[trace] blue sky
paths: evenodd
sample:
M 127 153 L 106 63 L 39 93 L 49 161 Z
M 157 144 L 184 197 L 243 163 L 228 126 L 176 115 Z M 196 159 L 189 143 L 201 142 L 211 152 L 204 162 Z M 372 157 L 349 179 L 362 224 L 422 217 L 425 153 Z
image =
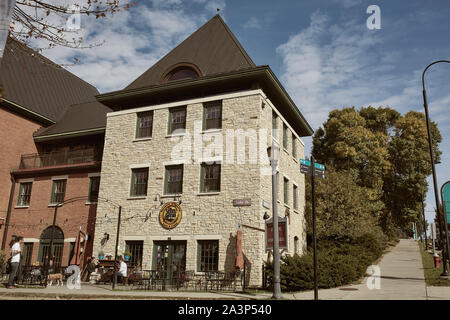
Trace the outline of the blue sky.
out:
M 104 43 L 100 46 L 90 49 L 78 50 L 59 48 L 48 50 L 43 53 L 58 63 L 70 63 L 74 55 L 81 59 L 81 63 L 68 69 L 93 84 L 102 92 L 121 89 L 131 82 L 171 49 L 217 13 L 215 8 L 221 8 L 221 14 L 230 28 L 257 65 L 270 65 L 312 127 L 316 129 L 325 121 L 330 110 L 350 106 L 389 106 L 403 113 L 410 110 L 423 111 L 423 103 L 421 90 L 421 75 L 425 67 L 434 60 L 450 59 L 450 3 L 446 0 L 392 0 L 388 1 L 344 0 L 287 1 L 183 0 L 153 0 L 149 1 L 136 1 L 138 6 L 115 17 L 99 20 L 82 17 L 82 32 L 86 43 Z M 441 148 L 443 152 L 442 163 L 437 166 L 439 186 L 450 179 L 450 143 L 450 64 L 439 64 L 428 71 L 426 79 L 431 119 L 437 121 L 443 137 Z M 368 5 L 378 5 L 381 10 L 381 30 L 369 30 L 366 25 Z M 427 220 L 433 218 L 434 194 L 432 188 L 427 197 Z M 305 138 L 305 156 L 310 154 L 311 138 Z

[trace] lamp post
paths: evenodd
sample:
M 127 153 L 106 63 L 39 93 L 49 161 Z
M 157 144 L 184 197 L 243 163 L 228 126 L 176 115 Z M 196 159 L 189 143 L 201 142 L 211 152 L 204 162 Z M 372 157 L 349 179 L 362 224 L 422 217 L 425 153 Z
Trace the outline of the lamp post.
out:
M 427 128 L 429 147 L 430 154 L 430 158 L 432 169 L 433 180 L 435 199 L 439 224 L 441 224 L 441 228 L 440 228 L 442 248 L 444 252 L 443 257 L 443 264 L 444 270 L 441 276 L 448 276 L 447 264 L 449 249 L 449 244 L 448 231 L 447 220 L 445 214 L 441 217 L 442 213 L 439 198 L 439 192 L 437 184 L 437 178 L 436 174 L 432 143 L 431 128 L 428 110 L 427 98 L 426 94 L 424 77 L 427 70 L 433 65 L 439 63 L 450 63 L 450 60 L 440 60 L 432 63 L 427 66 L 423 72 L 422 76 L 423 94 L 425 113 Z M 442 239 L 442 231 L 445 231 L 444 239 Z
M 280 281 L 280 258 L 279 245 L 278 214 L 277 210 L 278 192 L 278 185 L 277 172 L 279 157 L 279 146 L 272 136 L 272 142 L 271 146 L 268 150 L 269 158 L 271 158 L 272 180 L 272 198 L 273 220 L 273 294 L 272 299 L 282 299 Z

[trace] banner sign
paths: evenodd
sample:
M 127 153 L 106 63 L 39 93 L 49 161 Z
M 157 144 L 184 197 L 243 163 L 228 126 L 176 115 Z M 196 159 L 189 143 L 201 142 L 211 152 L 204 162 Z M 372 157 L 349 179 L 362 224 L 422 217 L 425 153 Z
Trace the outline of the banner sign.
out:
M 447 219 L 447 223 L 450 223 L 450 180 L 443 185 L 441 190 L 442 194 L 442 200 Z
M 288 227 L 287 223 L 286 218 L 279 218 L 278 226 L 279 244 L 279 248 L 280 250 L 284 249 L 288 250 Z M 266 224 L 265 234 L 266 242 L 266 251 L 272 250 L 273 248 L 273 232 L 274 234 L 273 225 L 273 219 L 270 219 Z
M 3 57 L 4 49 L 5 48 L 8 35 L 10 29 L 11 19 L 12 14 L 16 1 L 14 0 L 1 0 L 0 3 L 0 59 Z

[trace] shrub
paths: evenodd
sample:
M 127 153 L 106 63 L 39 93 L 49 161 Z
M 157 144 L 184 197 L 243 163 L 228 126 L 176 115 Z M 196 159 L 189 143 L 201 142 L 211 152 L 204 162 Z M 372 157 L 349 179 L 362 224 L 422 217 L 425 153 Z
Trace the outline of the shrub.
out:
M 6 254 L 4 251 L 0 251 L 0 276 L 6 273 L 6 267 L 7 263 Z
M 367 268 L 372 262 L 380 257 L 383 252 L 385 244 L 379 241 L 375 235 L 371 234 L 367 234 L 355 240 L 349 239 L 331 240 L 329 239 L 318 242 L 317 258 L 318 264 L 318 288 L 330 288 L 345 285 L 356 281 L 365 275 Z M 287 291 L 293 291 L 310 290 L 314 288 L 313 252 L 310 248 L 303 256 L 296 255 L 292 256 L 286 255 L 281 258 L 280 273 L 282 290 Z M 272 271 L 272 265 L 266 264 L 268 276 L 268 282 L 271 287 Z

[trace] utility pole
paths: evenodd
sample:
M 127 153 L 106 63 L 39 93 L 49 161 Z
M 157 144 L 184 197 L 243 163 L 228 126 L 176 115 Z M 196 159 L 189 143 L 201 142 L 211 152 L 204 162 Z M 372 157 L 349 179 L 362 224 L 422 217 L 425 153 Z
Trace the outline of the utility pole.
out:
M 117 263 L 117 259 L 119 240 L 120 227 L 121 219 L 121 213 L 122 207 L 120 206 L 119 205 L 118 221 L 116 237 L 115 252 L 114 267 L 114 271 L 112 285 L 112 289 L 116 288 L 115 287 L 116 281 Z
M 311 163 L 312 171 L 313 171 L 311 176 L 312 190 L 312 205 L 313 239 L 313 245 L 314 267 L 314 300 L 318 300 L 318 287 L 317 266 L 318 268 L 317 261 L 317 246 L 316 225 L 315 203 L 315 176 L 314 172 L 315 166 L 315 161 L 314 156 L 311 155 Z

